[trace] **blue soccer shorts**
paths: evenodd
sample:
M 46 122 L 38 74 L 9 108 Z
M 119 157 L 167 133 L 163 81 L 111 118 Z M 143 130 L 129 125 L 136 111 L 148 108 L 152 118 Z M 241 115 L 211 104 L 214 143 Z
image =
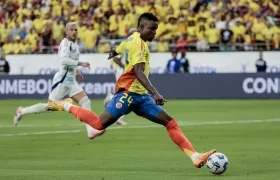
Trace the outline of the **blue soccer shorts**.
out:
M 154 100 L 150 94 L 146 94 L 142 95 L 135 93 L 129 92 L 127 93 L 123 92 L 119 92 L 114 95 L 114 96 L 110 102 L 109 102 L 105 108 L 105 111 L 111 114 L 114 118 L 119 119 L 122 115 L 126 115 L 133 111 L 136 114 L 152 121 L 154 121 L 159 114 L 159 113 L 163 111 L 162 107 L 156 104 Z

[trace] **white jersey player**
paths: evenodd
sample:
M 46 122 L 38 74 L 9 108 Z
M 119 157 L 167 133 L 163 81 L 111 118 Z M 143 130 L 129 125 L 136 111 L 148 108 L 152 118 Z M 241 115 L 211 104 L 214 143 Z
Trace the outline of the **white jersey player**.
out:
M 116 80 L 116 82 L 123 73 L 124 71 L 124 59 L 122 55 L 115 57 L 111 59 L 110 58 L 111 64 L 111 68 L 113 68 L 115 72 L 115 76 Z M 105 107 L 112 98 L 113 98 L 113 94 L 110 94 L 110 93 L 105 97 L 104 102 Z M 116 123 L 120 125 L 126 125 L 127 123 L 123 120 L 124 116 L 121 116 L 117 121 Z M 129 36 L 138 30 L 135 28 L 131 28 L 128 33 L 128 37 Z
M 78 66 L 91 68 L 89 62 L 80 62 L 79 59 L 80 54 L 78 46 L 76 42 L 78 30 L 77 23 L 71 22 L 66 25 L 66 31 L 65 29 L 66 37 L 61 42 L 59 46 L 58 53 L 59 59 L 61 63 L 59 70 L 55 75 L 53 79 L 52 89 L 49 95 L 49 102 L 62 100 L 66 96 L 70 97 L 71 99 L 80 104 L 81 107 L 91 110 L 91 103 L 89 99 L 76 79 L 77 77 L 78 81 L 83 81 L 83 76 L 78 70 Z M 31 114 L 35 113 L 46 112 L 47 103 L 40 103 L 24 108 L 23 107 L 19 107 L 16 112 L 14 119 L 14 124 L 17 125 L 22 117 L 27 114 Z M 91 139 L 102 134 L 105 131 L 99 131 L 94 129 L 90 126 L 86 124 L 87 133 L 89 138 Z

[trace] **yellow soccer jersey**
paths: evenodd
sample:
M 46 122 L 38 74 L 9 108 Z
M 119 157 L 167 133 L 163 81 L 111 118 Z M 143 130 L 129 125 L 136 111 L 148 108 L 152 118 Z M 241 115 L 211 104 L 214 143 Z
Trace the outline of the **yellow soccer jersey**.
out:
M 147 91 L 141 84 L 137 79 L 134 73 L 134 65 L 138 64 L 139 63 L 145 63 L 145 68 L 144 73 L 147 79 L 150 71 L 150 67 L 149 63 L 150 55 L 149 49 L 147 43 L 143 41 L 140 37 L 140 35 L 138 32 L 134 32 L 134 33 L 119 45 L 116 50 L 117 53 L 120 54 L 124 55 L 125 61 L 125 67 L 124 72 L 121 77 L 117 80 L 115 91 L 117 92 L 122 89 L 139 94 L 145 94 L 148 92 Z

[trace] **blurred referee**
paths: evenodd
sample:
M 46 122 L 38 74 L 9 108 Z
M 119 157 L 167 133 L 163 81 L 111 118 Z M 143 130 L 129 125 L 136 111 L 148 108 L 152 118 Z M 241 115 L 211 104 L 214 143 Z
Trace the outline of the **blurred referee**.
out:
M 9 61 L 6 61 L 5 55 L 2 51 L 2 53 L 0 53 L 0 75 L 3 74 L 9 74 L 10 70 L 10 66 L 8 62 Z
M 263 53 L 261 49 L 259 52 L 259 58 L 256 62 L 255 65 L 258 73 L 266 72 L 267 67 L 266 62 L 263 58 Z

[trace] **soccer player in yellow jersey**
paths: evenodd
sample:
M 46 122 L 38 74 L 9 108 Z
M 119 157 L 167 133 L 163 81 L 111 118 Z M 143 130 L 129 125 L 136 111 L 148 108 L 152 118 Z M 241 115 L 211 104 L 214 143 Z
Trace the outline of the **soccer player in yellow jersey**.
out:
M 124 63 L 123 61 L 124 57 L 123 55 L 119 55 L 119 57 L 114 57 L 110 59 L 111 63 L 111 67 L 115 70 L 115 74 L 116 82 L 123 73 L 124 71 Z M 109 93 L 108 93 L 104 100 L 104 105 L 106 106 L 113 97 L 113 94 Z M 123 114 L 116 122 L 116 124 L 121 125 L 127 125 L 127 124 L 124 120 L 124 116 Z M 128 36 L 132 35 L 133 33 L 137 31 L 137 29 L 135 28 L 131 28 L 128 33 Z
M 129 114 L 132 111 L 138 115 L 143 117 L 153 122 L 164 126 L 169 134 L 170 137 L 175 144 L 180 147 L 183 152 L 191 159 L 195 167 L 200 168 L 205 164 L 209 156 L 217 151 L 215 149 L 205 153 L 198 153 L 180 129 L 175 119 L 172 117 L 161 107 L 166 101 L 152 85 L 148 78 L 150 67 L 149 61 L 150 57 L 147 41 L 152 41 L 156 34 L 156 31 L 158 27 L 158 20 L 156 16 L 150 13 L 142 13 L 138 20 L 138 25 L 137 32 L 134 33 L 123 42 L 110 54 L 109 59 L 119 54 L 123 54 L 125 57 L 125 71 L 116 83 L 115 94 L 113 98 L 105 108 L 105 111 L 98 117 L 94 112 L 71 104 L 71 103 L 62 101 L 52 102 L 48 104 L 48 109 L 54 111 L 67 111 L 72 114 L 81 121 L 99 130 L 104 130 L 112 124 L 117 121 L 117 119 L 123 115 Z

